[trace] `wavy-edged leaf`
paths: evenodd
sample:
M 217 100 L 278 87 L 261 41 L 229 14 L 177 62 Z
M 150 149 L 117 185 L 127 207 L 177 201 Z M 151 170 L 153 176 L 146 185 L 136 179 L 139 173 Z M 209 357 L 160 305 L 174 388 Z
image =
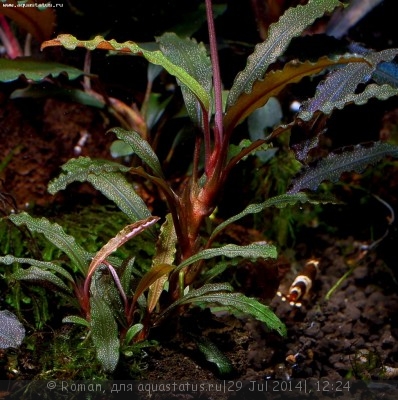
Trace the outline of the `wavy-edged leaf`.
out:
M 53 262 L 49 262 L 37 260 L 29 258 L 25 258 L 15 257 L 11 255 L 0 256 L 0 263 L 7 264 L 5 265 L 10 265 L 14 263 L 27 264 L 46 270 L 47 269 L 51 270 L 58 273 L 67 279 L 72 283 L 74 283 L 74 280 L 70 273 L 63 268 Z
M 152 51 L 139 46 L 138 44 L 131 41 L 120 43 L 114 40 L 107 40 L 100 36 L 98 36 L 91 40 L 85 41 L 81 41 L 75 38 L 74 36 L 66 34 L 62 34 L 55 39 L 47 41 L 42 44 L 42 49 L 51 46 L 62 46 L 69 50 L 73 50 L 77 47 L 83 47 L 89 50 L 99 49 L 129 53 L 142 56 L 152 63 L 161 66 L 172 75 L 176 77 L 180 82 L 190 89 L 202 104 L 205 109 L 208 110 L 210 103 L 210 97 L 202 85 L 185 70 L 168 59 L 161 51 L 157 50 Z
M 62 166 L 63 173 L 57 178 L 53 179 L 48 186 L 48 191 L 52 194 L 64 189 L 69 184 L 76 181 L 86 181 L 91 183 L 95 188 L 103 193 L 107 198 L 111 200 L 133 221 L 138 221 L 149 217 L 151 214 L 141 197 L 136 194 L 131 183 L 129 183 L 122 173 L 129 171 L 129 168 L 114 162 L 102 160 L 93 160 L 87 157 L 78 157 L 80 158 L 70 160 Z
M 221 247 L 208 249 L 203 250 L 185 260 L 180 264 L 178 265 L 177 270 L 181 269 L 200 260 L 213 258 L 219 256 L 224 256 L 229 258 L 240 257 L 251 259 L 264 258 L 264 259 L 277 257 L 277 252 L 275 246 L 270 245 L 265 243 L 255 243 L 245 246 L 241 246 L 233 244 L 229 244 Z
M 52 243 L 67 255 L 75 266 L 84 274 L 86 273 L 88 264 L 87 262 L 89 255 L 80 245 L 76 243 L 75 239 L 71 236 L 65 233 L 61 226 L 55 223 L 52 223 L 45 218 L 34 218 L 25 212 L 24 212 L 7 217 L 17 226 L 24 225 L 32 232 L 37 232 L 42 234 Z
M 166 33 L 157 38 L 162 53 L 171 61 L 186 71 L 199 82 L 206 92 L 209 98 L 211 98 L 212 82 L 212 71 L 211 62 L 205 47 L 202 43 L 197 43 L 196 40 L 187 38 L 181 39 L 174 33 Z M 178 79 L 177 81 L 181 88 L 187 110 L 189 115 L 196 125 L 201 126 L 202 122 L 202 111 L 201 104 L 189 88 Z
M 227 307 L 230 313 L 234 313 L 250 315 L 258 320 L 263 322 L 271 329 L 275 330 L 284 337 L 286 334 L 286 327 L 270 309 L 253 298 L 249 298 L 240 293 L 231 293 L 234 289 L 229 283 L 218 283 L 216 284 L 205 284 L 200 288 L 189 291 L 186 295 L 176 301 L 163 312 L 160 318 L 162 318 L 166 315 L 173 309 L 181 304 L 198 303 L 215 303 Z
M 125 243 L 139 234 L 154 224 L 159 220 L 159 217 L 151 216 L 143 220 L 138 221 L 125 227 L 114 237 L 109 240 L 96 254 L 93 258 L 90 264 L 87 274 L 85 286 L 89 283 L 92 276 L 95 271 L 108 256 L 115 251 Z
M 16 80 L 21 76 L 25 76 L 25 78 L 35 82 L 38 82 L 49 76 L 57 77 L 61 74 L 66 73 L 71 80 L 75 79 L 84 74 L 84 72 L 74 67 L 54 62 L 40 61 L 28 58 L 21 58 L 10 60 L 11 59 L 0 58 L 0 82 L 10 82 Z
M 163 318 L 166 315 L 173 309 L 184 303 L 192 302 L 192 299 L 214 293 L 221 292 L 231 292 L 235 289 L 228 283 L 209 283 L 204 285 L 197 289 L 193 289 L 189 291 L 182 297 L 170 305 L 167 309 L 163 311 L 159 318 Z
M 347 104 L 354 103 L 358 105 L 366 104 L 369 99 L 375 98 L 381 100 L 385 100 L 391 97 L 398 95 L 398 89 L 386 84 L 380 86 L 376 84 L 371 84 L 366 87 L 364 91 L 358 94 L 348 94 L 336 101 L 327 101 L 323 102 L 319 109 L 321 111 L 325 114 L 329 114 L 335 109 L 340 109 L 344 108 Z M 300 119 L 307 120 L 311 119 L 314 112 L 302 110 L 298 115 Z
M 305 193 L 293 193 L 291 194 L 285 194 L 273 197 L 268 199 L 262 203 L 251 204 L 246 207 L 243 211 L 235 215 L 224 221 L 217 226 L 212 233 L 211 238 L 212 239 L 230 224 L 235 222 L 240 219 L 250 214 L 255 214 L 261 212 L 265 209 L 273 206 L 279 208 L 284 208 L 288 206 L 292 206 L 298 203 L 313 203 L 311 204 L 329 203 L 335 200 L 329 197 L 325 198 L 319 197 L 312 197 Z
M 105 160 L 94 160 L 88 157 L 80 157 L 78 158 L 74 158 L 69 160 L 61 167 L 62 171 L 61 175 L 50 182 L 48 186 L 48 190 L 50 194 L 54 194 L 61 190 L 64 190 L 68 184 L 78 181 L 81 182 L 88 181 L 90 175 L 92 174 L 99 175 L 106 172 L 128 172 L 130 168 L 118 163 Z
M 252 91 L 248 93 L 242 93 L 237 101 L 229 107 L 225 116 L 224 121 L 226 132 L 232 129 L 252 113 L 256 109 L 263 106 L 271 97 L 276 96 L 289 84 L 298 82 L 304 77 L 318 74 L 327 68 L 338 65 L 353 63 L 355 66 L 357 63 L 368 65 L 364 58 L 349 54 L 332 59 L 324 56 L 315 62 L 306 61 L 302 62 L 294 60 L 286 64 L 282 69 L 269 72 L 261 80 L 257 80 L 253 85 Z
M 13 274 L 12 277 L 17 280 L 28 281 L 38 283 L 49 283 L 54 285 L 59 288 L 68 293 L 72 293 L 72 290 L 57 276 L 53 273 L 34 266 L 27 269 L 20 269 Z
M 214 343 L 205 337 L 201 338 L 193 338 L 197 344 L 199 351 L 205 356 L 207 361 L 216 365 L 218 370 L 221 375 L 226 375 L 230 374 L 233 370 L 233 366 L 231 362 L 218 348 Z
M 79 316 L 66 316 L 68 317 L 64 317 L 62 320 L 63 323 L 71 323 L 84 326 L 90 328 L 90 323 L 85 319 Z
M 14 314 L 7 310 L 2 310 L 0 313 L 0 348 L 4 349 L 12 347 L 13 348 L 18 348 L 21 344 L 25 336 L 25 329 L 21 322 L 17 318 Z
M 237 313 L 237 315 L 242 314 L 248 315 L 266 324 L 269 329 L 277 331 L 281 336 L 285 337 L 287 333 L 286 327 L 270 308 L 261 303 L 256 299 L 247 297 L 240 293 L 214 293 L 189 299 L 189 303 L 194 303 L 198 302 L 215 303 L 227 307 L 228 311 L 233 314 Z M 183 304 L 185 304 L 184 300 Z
M 97 354 L 97 358 L 100 362 L 104 370 L 108 372 L 113 372 L 119 360 L 119 351 L 120 345 L 118 337 L 118 328 L 111 309 L 105 301 L 98 297 L 90 297 L 91 319 L 90 323 L 93 341 Z
M 248 57 L 248 62 L 244 70 L 239 73 L 236 78 L 230 91 L 228 98 L 228 105 L 232 106 L 242 93 L 251 93 L 254 82 L 262 78 L 265 72 L 271 64 L 275 62 L 280 55 L 282 55 L 292 39 L 300 35 L 306 27 L 312 24 L 317 18 L 322 17 L 325 13 L 333 11 L 337 7 L 341 5 L 340 1 L 334 0 L 310 0 L 306 5 L 288 9 L 277 23 L 271 24 L 267 40 L 257 45 L 252 55 Z
M 175 259 L 177 238 L 171 214 L 167 214 L 166 219 L 160 230 L 159 238 L 156 245 L 156 252 L 152 262 L 153 267 L 159 264 L 173 264 Z M 151 313 L 155 307 L 163 290 L 164 285 L 167 280 L 167 276 L 164 275 L 154 282 L 149 288 L 147 303 L 148 312 Z
M 369 62 L 360 64 L 356 63 L 351 63 L 329 74 L 325 81 L 318 85 L 316 93 L 314 97 L 303 103 L 297 118 L 307 121 L 310 120 L 316 111 L 321 111 L 328 115 L 334 108 L 343 108 L 346 104 L 354 102 L 358 104 L 366 103 L 369 98 L 376 97 L 383 99 L 392 96 L 394 89 L 384 85 L 378 90 L 374 84 L 370 89 L 366 88 L 362 93 L 356 94 L 355 92 L 359 84 L 367 82 L 370 79 L 378 64 L 384 61 L 390 61 L 398 54 L 398 49 L 389 49 L 378 52 L 370 52 L 366 54 L 365 59 Z
M 144 327 L 142 324 L 138 323 L 130 327 L 127 332 L 125 338 L 125 344 L 129 344 L 131 341 Z
M 164 178 L 160 163 L 156 155 L 147 141 L 143 139 L 137 132 L 125 130 L 121 128 L 114 128 L 109 130 L 117 135 L 118 139 L 122 140 L 130 146 L 133 150 L 140 158 L 144 162 L 148 165 L 157 177 Z
M 376 142 L 369 145 L 359 145 L 342 149 L 342 152 L 329 154 L 326 158 L 320 160 L 314 165 L 306 166 L 293 181 L 287 194 L 293 194 L 305 189 L 316 190 L 321 183 L 326 180 L 334 182 L 338 180 L 343 172 L 347 172 L 354 171 L 360 174 L 368 165 L 372 165 L 380 161 L 387 156 L 398 157 L 398 146 L 393 145 L 385 142 Z

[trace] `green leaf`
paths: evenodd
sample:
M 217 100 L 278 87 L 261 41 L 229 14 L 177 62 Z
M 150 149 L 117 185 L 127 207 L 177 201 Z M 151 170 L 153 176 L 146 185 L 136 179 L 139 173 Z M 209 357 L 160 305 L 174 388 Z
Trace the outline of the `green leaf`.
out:
M 172 96 L 167 97 L 165 100 L 161 101 L 162 96 L 158 93 L 151 93 L 148 100 L 146 107 L 145 118 L 148 130 L 152 129 L 160 119 L 165 112 L 167 105 L 171 102 Z M 151 65 L 153 64 L 148 64 Z
M 144 202 L 135 192 L 131 183 L 129 183 L 121 172 L 128 172 L 129 168 L 114 162 L 102 160 L 92 160 L 87 157 L 80 157 L 77 159 L 72 159 L 62 166 L 63 173 L 59 177 L 52 180 L 48 186 L 48 190 L 52 194 L 64 189 L 69 184 L 76 181 L 88 181 L 97 189 L 103 193 L 106 197 L 115 202 L 118 207 L 133 221 L 142 220 L 152 215 Z
M 0 82 L 10 82 L 16 80 L 23 75 L 27 79 L 38 82 L 49 76 L 57 76 L 65 72 L 71 80 L 75 79 L 84 74 L 84 72 L 74 67 L 58 63 L 46 61 L 40 61 L 28 58 L 22 58 L 10 60 L 11 59 L 0 58 Z
M 214 343 L 207 338 L 203 337 L 204 338 L 195 338 L 195 342 L 196 342 L 200 352 L 204 354 L 207 361 L 216 365 L 218 370 L 221 375 L 226 375 L 230 374 L 233 370 L 233 366 L 231 362 L 217 347 Z
M 111 309 L 105 301 L 98 297 L 90 297 L 91 317 L 91 323 L 90 321 L 93 342 L 97 352 L 97 358 L 100 362 L 104 370 L 108 372 L 113 372 L 117 365 L 119 358 L 119 352 L 120 344 L 118 338 L 118 328 Z
M 133 150 L 151 169 L 158 177 L 164 178 L 160 163 L 156 155 L 147 141 L 143 139 L 137 132 L 133 131 L 128 131 L 121 128 L 114 128 L 109 130 L 117 135 L 118 139 L 119 139 L 130 145 Z
M 127 296 L 128 295 L 129 295 L 131 283 L 132 276 L 134 269 L 134 267 L 135 257 L 131 257 L 133 258 L 128 259 L 126 263 L 122 266 L 124 267 L 122 274 L 121 272 L 121 277 L 120 281 L 123 289 Z
M 365 56 L 366 63 L 351 63 L 331 73 L 324 82 L 318 85 L 315 96 L 311 99 L 303 103 L 300 111 L 298 115 L 299 118 L 306 121 L 310 120 L 316 111 L 321 111 L 326 114 L 330 113 L 336 108 L 341 109 L 348 103 L 362 104 L 366 103 L 369 99 L 374 97 L 383 100 L 388 98 L 397 94 L 398 90 L 388 85 L 379 86 L 375 84 L 369 85 L 362 93 L 356 93 L 358 85 L 369 80 L 372 74 L 376 69 L 378 64 L 383 61 L 390 61 L 397 55 L 398 49 L 389 49 L 378 52 L 371 52 Z
M 29 98 L 36 99 L 53 97 L 75 102 L 81 104 L 101 109 L 105 108 L 105 102 L 100 100 L 92 95 L 82 90 L 63 87 L 38 85 L 29 85 L 28 87 L 14 90 L 10 96 L 11 99 L 24 98 Z
M 342 152 L 329 154 L 326 158 L 319 160 L 314 166 L 310 165 L 304 168 L 293 181 L 287 194 L 294 194 L 304 189 L 316 190 L 322 181 L 328 180 L 334 182 L 338 180 L 343 172 L 347 172 L 354 171 L 360 174 L 368 165 L 372 165 L 380 161 L 387 156 L 398 157 L 398 146 L 393 145 L 385 142 L 376 142 L 369 145 L 359 145 L 342 149 Z
M 216 227 L 212 233 L 211 240 L 227 226 L 232 223 L 250 214 L 255 214 L 261 212 L 265 209 L 273 206 L 279 208 L 284 208 L 288 206 L 292 206 L 298 203 L 304 203 L 308 202 L 314 204 L 325 203 L 329 203 L 335 200 L 329 197 L 325 198 L 318 197 L 314 198 L 305 193 L 290 193 L 273 197 L 269 199 L 262 203 L 251 204 L 245 208 L 242 212 L 228 219 L 221 223 Z
M 138 323 L 129 328 L 126 334 L 125 339 L 125 344 L 128 345 L 135 336 L 142 330 L 144 326 L 142 324 Z
M 14 314 L 7 310 L 2 310 L 0 313 L 0 349 L 13 348 L 18 348 L 21 344 L 25 336 L 25 329 L 21 323 Z
M 336 0 L 310 0 L 306 5 L 288 9 L 277 23 L 271 24 L 267 40 L 262 43 L 257 45 L 253 54 L 249 57 L 248 62 L 244 70 L 238 74 L 230 91 L 228 99 L 228 105 L 232 106 L 237 100 L 242 93 L 250 93 L 255 81 L 262 79 L 265 72 L 271 64 L 275 62 L 280 55 L 282 55 L 292 39 L 300 35 L 306 27 L 312 24 L 317 18 L 322 17 L 325 13 L 333 11 L 338 6 L 342 4 Z
M 151 51 L 139 46 L 138 44 L 130 41 L 122 43 L 119 43 L 114 40 L 107 41 L 103 37 L 97 36 L 93 40 L 81 41 L 70 35 L 64 34 L 58 36 L 57 39 L 47 41 L 42 44 L 42 48 L 50 46 L 62 46 L 69 50 L 73 50 L 77 47 L 84 47 L 90 50 L 99 49 L 129 53 L 142 56 L 152 63 L 161 66 L 172 75 L 176 77 L 179 81 L 192 91 L 192 92 L 202 104 L 203 107 L 207 110 L 209 109 L 210 101 L 210 97 L 206 91 L 195 78 L 194 78 L 182 68 L 172 62 L 159 50 Z
M 186 295 L 176 301 L 164 311 L 159 318 L 163 318 L 166 315 L 174 308 L 182 304 L 197 303 L 215 303 L 224 306 L 226 306 L 229 312 L 233 313 L 250 315 L 260 321 L 264 322 L 271 329 L 276 330 L 281 336 L 286 336 L 286 327 L 270 309 L 253 298 L 249 298 L 240 293 L 224 293 L 233 291 L 233 287 L 229 284 L 225 283 L 219 283 L 217 284 L 205 284 L 200 288 L 189 291 Z
M 185 260 L 177 267 L 176 271 L 180 270 L 188 265 L 192 264 L 200 260 L 204 259 L 208 259 L 219 256 L 224 256 L 229 258 L 240 257 L 248 258 L 252 259 L 263 258 L 265 259 L 270 258 L 276 258 L 277 256 L 276 248 L 274 246 L 262 243 L 253 243 L 253 244 L 242 246 L 231 244 L 226 245 L 218 248 L 206 249 L 201 251 Z
M 199 288 L 190 290 L 189 292 L 179 299 L 170 305 L 167 309 L 163 311 L 159 317 L 159 320 L 163 318 L 173 309 L 186 302 L 192 301 L 192 299 L 205 295 L 216 292 L 222 292 L 226 291 L 230 292 L 235 289 L 228 283 L 215 283 L 213 284 L 205 284 Z
M 156 246 L 156 253 L 152 262 L 152 267 L 161 264 L 166 264 L 173 265 L 175 258 L 177 238 L 171 214 L 167 214 L 166 220 L 162 226 Z M 150 286 L 147 301 L 147 310 L 151 313 L 155 307 L 163 290 L 164 285 L 167 280 L 167 276 L 163 275 Z
M 11 255 L 0 256 L 0 263 L 7 264 L 5 265 L 10 265 L 14 263 L 27 264 L 40 268 L 44 270 L 48 269 L 58 273 L 67 279 L 72 283 L 74 283 L 74 280 L 70 273 L 63 268 L 53 262 L 49 262 L 37 260 L 29 258 L 23 258 L 15 257 Z
M 63 323 L 71 323 L 81 325 L 89 328 L 90 327 L 90 323 L 85 319 L 81 317 L 77 316 L 66 316 L 68 317 L 64 317 L 62 320 Z
M 13 215 L 9 215 L 9 219 L 18 226 L 25 225 L 32 232 L 37 232 L 42 234 L 52 243 L 67 255 L 75 266 L 84 274 L 87 272 L 88 265 L 87 261 L 89 257 L 88 253 L 79 245 L 78 245 L 73 237 L 65 233 L 61 226 L 55 223 L 51 223 L 45 218 L 34 218 L 25 212 Z
M 30 281 L 38 283 L 43 283 L 47 282 L 54 285 L 68 293 L 73 293 L 71 289 L 58 277 L 53 273 L 49 271 L 46 271 L 34 266 L 33 266 L 25 270 L 21 268 L 13 274 L 12 277 L 17 280 Z
M 198 44 L 194 39 L 187 38 L 183 39 L 179 38 L 175 33 L 166 33 L 157 38 L 162 52 L 168 59 L 189 73 L 192 77 L 196 79 L 206 92 L 209 98 L 211 98 L 212 84 L 212 71 L 211 62 L 205 47 L 202 43 Z M 188 113 L 191 118 L 198 126 L 202 126 L 202 110 L 201 105 L 197 98 L 190 89 L 183 83 L 177 79 L 178 84 L 180 85 Z
M 276 330 L 280 335 L 285 337 L 287 333 L 285 325 L 280 320 L 271 309 L 253 298 L 249 298 L 240 293 L 214 293 L 192 298 L 187 301 L 183 301 L 183 304 L 187 303 L 195 303 L 199 302 L 214 303 L 227 307 L 228 311 L 234 314 L 237 313 L 237 315 L 243 314 L 251 316 L 260 321 L 265 323 L 269 329 Z
M 98 175 L 109 172 L 128 172 L 129 168 L 118 163 L 105 160 L 93 160 L 88 157 L 80 157 L 76 159 L 74 158 L 65 163 L 61 168 L 63 172 L 59 177 L 52 180 L 47 187 L 50 194 L 54 194 L 61 190 L 64 190 L 68 184 L 78 181 L 83 182 L 88 181 L 91 174 Z

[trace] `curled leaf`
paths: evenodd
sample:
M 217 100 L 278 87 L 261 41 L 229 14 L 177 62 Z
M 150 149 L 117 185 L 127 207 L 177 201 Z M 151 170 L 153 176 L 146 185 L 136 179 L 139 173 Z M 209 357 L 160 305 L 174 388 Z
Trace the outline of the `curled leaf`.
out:
M 321 183 L 326 180 L 334 182 L 338 180 L 343 172 L 347 172 L 354 171 L 359 173 L 363 171 L 368 165 L 372 165 L 380 161 L 387 156 L 398 157 L 398 146 L 383 142 L 376 142 L 369 145 L 359 145 L 352 147 L 342 149 L 340 153 L 331 153 L 325 158 L 320 160 L 313 165 L 306 166 L 293 181 L 287 194 L 294 194 L 304 189 L 316 190 Z
M 152 51 L 140 46 L 136 43 L 131 41 L 120 43 L 114 40 L 107 40 L 100 36 L 98 36 L 91 40 L 83 41 L 76 39 L 73 35 L 63 34 L 54 39 L 47 41 L 42 44 L 42 49 L 51 46 L 62 46 L 69 50 L 73 50 L 77 47 L 83 47 L 89 50 L 99 49 L 129 53 L 142 56 L 152 63 L 161 66 L 188 88 L 189 88 L 207 111 L 210 105 L 210 97 L 200 83 L 181 67 L 174 63 L 159 50 Z

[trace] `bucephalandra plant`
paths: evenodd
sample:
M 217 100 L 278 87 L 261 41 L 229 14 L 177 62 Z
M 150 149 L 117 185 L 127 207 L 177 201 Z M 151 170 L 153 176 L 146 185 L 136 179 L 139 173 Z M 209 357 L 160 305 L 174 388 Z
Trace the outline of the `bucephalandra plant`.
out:
M 158 37 L 156 49 L 130 42 L 120 43 L 100 37 L 85 41 L 64 34 L 43 44 L 42 48 L 62 46 L 70 50 L 81 47 L 91 50 L 99 49 L 142 56 L 151 63 L 160 66 L 175 77 L 181 89 L 187 112 L 196 128 L 195 143 L 192 150 L 192 172 L 179 187 L 172 186 L 163 170 L 161 161 L 153 149 L 150 137 L 142 132 L 116 128 L 110 130 L 142 161 L 142 165 L 130 167 L 119 163 L 82 157 L 70 160 L 63 166 L 61 175 L 48 184 L 50 193 L 56 193 L 75 181 L 89 182 L 115 203 L 133 223 L 117 234 L 94 255 L 87 252 L 58 226 L 44 219 L 35 219 L 24 213 L 9 216 L 16 225 L 25 225 L 32 231 L 42 233 L 68 255 L 71 263 L 70 271 L 54 263 L 4 256 L 0 260 L 5 263 L 15 262 L 33 265 L 28 269 L 19 269 L 14 278 L 35 281 L 49 281 L 64 294 L 76 296 L 82 315 L 66 317 L 65 321 L 83 324 L 89 328 L 101 362 L 106 370 L 111 371 L 116 367 L 121 347 L 147 338 L 151 327 L 160 323 L 174 310 L 181 310 L 187 304 L 215 304 L 223 306 L 233 313 L 247 313 L 283 335 L 287 334 L 285 327 L 269 308 L 255 299 L 233 292 L 229 284 L 204 282 L 200 279 L 209 259 L 222 256 L 222 262 L 240 257 L 249 259 L 276 258 L 276 246 L 263 242 L 242 246 L 230 244 L 214 247 L 216 237 L 228 224 L 272 206 L 281 208 L 304 202 L 318 203 L 326 201 L 319 196 L 309 194 L 304 190 L 316 190 L 324 180 L 337 181 L 343 171 L 360 171 L 388 156 L 398 156 L 398 147 L 385 141 L 364 145 L 360 144 L 329 155 L 314 164 L 307 163 L 310 151 L 316 148 L 329 114 L 351 103 L 362 104 L 373 98 L 384 99 L 398 94 L 398 89 L 388 83 L 377 83 L 376 73 L 379 63 L 391 61 L 398 53 L 398 49 L 329 55 L 314 61 L 290 60 L 281 67 L 275 65 L 291 42 L 319 18 L 344 5 L 336 0 L 309 0 L 307 4 L 288 9 L 278 22 L 271 25 L 267 39 L 256 46 L 245 67 L 237 76 L 229 91 L 225 108 L 222 99 L 222 79 L 219 66 L 216 36 L 211 0 L 206 0 L 210 55 L 204 45 L 188 38 L 181 38 L 171 32 Z M 241 212 L 215 227 L 209 236 L 203 235 L 203 227 L 217 206 L 226 182 L 232 169 L 249 155 L 271 146 L 275 138 L 287 132 L 299 122 L 313 128 L 311 136 L 294 147 L 295 157 L 302 165 L 301 171 L 293 180 L 287 193 L 248 206 Z M 277 127 L 267 137 L 253 141 L 243 141 L 237 150 L 230 150 L 234 129 L 256 110 L 281 93 L 287 86 L 304 78 L 324 73 L 325 79 L 318 86 L 314 97 L 307 100 L 292 122 Z M 137 286 L 132 285 L 133 271 L 132 260 L 121 260 L 111 256 L 112 252 L 138 234 L 146 234 L 151 241 L 158 237 L 151 269 L 139 278 Z M 168 207 L 169 215 L 153 217 L 144 201 L 135 191 L 127 175 L 139 176 L 157 187 Z M 161 294 L 165 289 L 169 295 L 161 301 Z M 155 224 L 162 221 L 160 232 Z M 359 84 L 365 87 L 358 92 Z

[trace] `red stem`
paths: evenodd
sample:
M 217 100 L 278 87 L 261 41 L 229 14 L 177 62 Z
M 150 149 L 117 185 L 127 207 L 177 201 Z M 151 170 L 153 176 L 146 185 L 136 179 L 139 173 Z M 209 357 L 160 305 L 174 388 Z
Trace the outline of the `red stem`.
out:
M 210 52 L 213 74 L 213 81 L 215 101 L 215 146 L 217 150 L 222 143 L 223 135 L 223 119 L 222 96 L 222 87 L 218 55 L 217 42 L 215 29 L 213 12 L 212 7 L 212 0 L 206 0 L 206 12 L 208 25 Z

